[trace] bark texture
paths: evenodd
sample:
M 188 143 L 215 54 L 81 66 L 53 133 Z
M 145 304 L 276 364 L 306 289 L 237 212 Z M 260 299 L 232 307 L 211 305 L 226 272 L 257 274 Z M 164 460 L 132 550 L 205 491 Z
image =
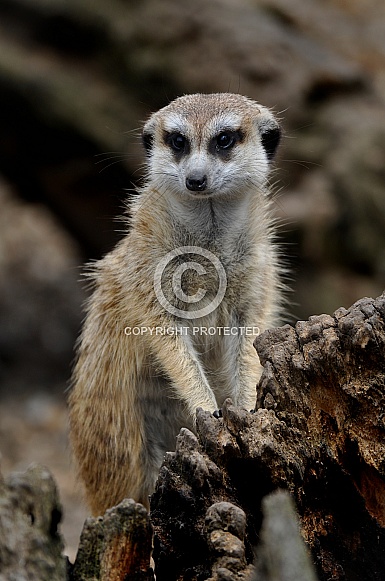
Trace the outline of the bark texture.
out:
M 289 490 L 295 499 L 303 536 L 309 546 L 320 580 L 379 580 L 385 578 L 385 465 L 384 414 L 385 382 L 384 363 L 385 341 L 385 294 L 376 299 L 361 299 L 348 310 L 340 309 L 332 315 L 313 316 L 308 321 L 266 332 L 256 340 L 256 347 L 265 369 L 257 388 L 257 404 L 255 414 L 236 408 L 228 400 L 223 409 L 223 418 L 218 420 L 201 409 L 197 415 L 198 437 L 183 429 L 178 437 L 176 452 L 168 455 L 161 470 L 156 491 L 152 498 L 152 520 L 155 530 L 155 554 L 157 580 L 208 579 L 214 570 L 217 557 L 213 545 L 207 542 L 206 513 L 217 502 L 229 502 L 242 509 L 247 517 L 244 541 L 246 564 L 253 562 L 253 549 L 260 539 L 262 497 L 279 487 Z
M 71 581 L 153 581 L 154 577 L 150 562 L 152 543 L 152 530 L 147 511 L 143 506 L 127 498 L 115 507 L 107 511 L 103 517 L 87 518 L 81 536 L 79 549 L 71 576 Z
M 58 525 L 61 519 L 61 507 L 59 503 L 56 485 L 48 470 L 40 466 L 34 466 L 23 473 L 15 473 L 5 480 L 0 479 L 0 581 L 64 581 L 66 577 L 66 562 L 63 552 L 64 547 L 62 539 L 58 531 Z

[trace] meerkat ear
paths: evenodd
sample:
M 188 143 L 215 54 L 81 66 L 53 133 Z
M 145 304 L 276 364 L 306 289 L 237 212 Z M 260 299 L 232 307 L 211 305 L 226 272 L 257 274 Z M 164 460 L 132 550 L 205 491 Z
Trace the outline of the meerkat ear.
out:
M 154 136 L 155 130 L 155 121 L 153 117 L 153 115 L 146 123 L 143 128 L 142 135 L 142 142 L 145 149 L 146 153 L 150 153 L 152 149 L 153 145 Z
M 264 148 L 269 162 L 273 159 L 275 155 L 280 141 L 281 135 L 281 130 L 279 125 L 277 121 L 273 118 L 268 119 L 263 121 L 260 125 L 261 139 L 262 145 Z

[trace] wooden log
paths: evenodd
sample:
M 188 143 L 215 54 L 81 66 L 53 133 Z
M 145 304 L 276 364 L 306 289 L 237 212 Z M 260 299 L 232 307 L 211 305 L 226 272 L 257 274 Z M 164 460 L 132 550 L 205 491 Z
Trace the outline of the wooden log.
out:
M 205 520 L 208 509 L 217 502 L 229 502 L 243 510 L 246 516 L 246 528 L 244 540 L 246 564 L 250 565 L 254 559 L 254 547 L 258 545 L 261 525 L 261 503 L 264 496 L 278 488 L 289 490 L 296 503 L 303 537 L 310 549 L 320 580 L 384 580 L 385 562 L 385 379 L 384 364 L 385 342 L 385 293 L 377 299 L 361 299 L 348 310 L 338 309 L 333 316 L 323 315 L 296 324 L 295 328 L 288 326 L 266 332 L 255 341 L 264 370 L 257 389 L 257 405 L 254 413 L 235 408 L 228 399 L 223 407 L 223 418 L 217 419 L 201 409 L 197 415 L 198 437 L 183 429 L 177 439 L 176 451 L 167 455 L 151 502 L 152 520 L 155 532 L 155 558 L 157 580 L 208 579 L 214 572 L 216 556 L 206 537 Z
M 62 512 L 55 483 L 49 471 L 45 467 L 34 465 L 23 473 L 15 473 L 4 479 L 0 479 L 0 581 L 28 581 L 32 580 L 47 581 L 64 581 L 66 577 L 66 560 L 63 554 L 64 544 L 58 528 Z
M 153 581 L 154 577 L 150 562 L 152 543 L 152 529 L 146 508 L 130 499 L 126 499 L 119 504 L 106 512 L 104 516 L 95 518 L 91 517 L 86 520 L 81 536 L 79 548 L 71 577 L 71 581 Z

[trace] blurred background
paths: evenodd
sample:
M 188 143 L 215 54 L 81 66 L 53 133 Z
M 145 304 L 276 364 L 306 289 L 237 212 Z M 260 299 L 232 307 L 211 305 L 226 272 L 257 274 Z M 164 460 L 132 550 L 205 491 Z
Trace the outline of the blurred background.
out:
M 282 120 L 284 135 L 274 175 L 277 214 L 285 224 L 280 236 L 291 273 L 290 322 L 350 305 L 363 296 L 379 296 L 385 285 L 385 2 L 377 0 L 171 0 L 0 0 L 0 438 L 1 466 L 4 474 L 37 461 L 46 464 L 56 477 L 64 507 L 64 531 L 69 556 L 73 558 L 85 512 L 74 476 L 67 444 L 65 399 L 76 337 L 81 324 L 85 293 L 80 282 L 82 264 L 107 252 L 120 237 L 122 227 L 116 217 L 122 214 L 127 193 L 140 181 L 143 158 L 138 129 L 150 113 L 183 93 L 229 91 L 242 93 L 274 109 Z

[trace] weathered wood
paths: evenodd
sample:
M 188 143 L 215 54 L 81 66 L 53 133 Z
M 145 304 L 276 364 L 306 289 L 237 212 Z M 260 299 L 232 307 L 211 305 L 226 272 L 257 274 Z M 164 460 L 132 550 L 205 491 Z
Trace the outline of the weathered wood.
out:
M 339 308 L 332 317 L 325 315 L 311 318 L 306 322 L 299 322 L 294 329 L 287 327 L 268 332 L 255 343 L 265 369 L 259 385 L 257 403 L 261 417 L 271 417 L 279 435 L 271 435 L 271 462 L 266 466 L 267 454 L 263 463 L 273 481 L 282 479 L 295 496 L 304 534 L 316 560 L 320 577 L 324 579 L 383 579 L 385 567 L 385 443 L 384 435 L 385 385 L 384 355 L 385 351 L 385 293 L 377 299 L 362 299 L 347 310 Z M 279 451 L 281 437 L 285 441 Z
M 152 545 L 152 530 L 147 511 L 143 506 L 128 498 L 115 507 L 107 511 L 103 517 L 87 518 L 81 535 L 79 549 L 71 577 L 71 581 L 154 581 L 153 572 L 150 565 L 150 561 Z
M 245 556 L 245 549 L 244 542 L 246 522 L 246 516 L 242 509 L 228 502 L 220 502 L 211 506 L 207 511 L 205 521 L 208 545 L 211 553 L 214 557 L 212 568 L 212 576 L 206 581 L 225 581 L 250 580 L 254 569 L 252 566 L 247 567 Z
M 176 451 L 166 457 L 151 504 L 155 536 L 155 556 L 157 580 L 207 579 L 212 573 L 216 558 L 206 540 L 205 521 L 207 511 L 214 503 L 226 501 L 242 508 L 246 515 L 245 557 L 248 564 L 253 562 L 253 547 L 258 544 L 261 524 L 261 500 L 268 493 L 279 487 L 289 490 L 294 497 L 299 514 L 302 533 L 312 553 L 320 579 L 384 580 L 385 560 L 385 441 L 384 437 L 385 383 L 384 361 L 385 345 L 385 294 L 377 299 L 362 299 L 348 310 L 340 309 L 332 316 L 311 317 L 308 321 L 266 332 L 255 343 L 265 369 L 257 389 L 257 408 L 254 414 L 234 408 L 228 400 L 223 407 L 223 418 L 217 419 L 200 409 L 197 416 L 198 438 L 185 429 L 178 435 Z
M 61 519 L 61 507 L 59 503 L 55 482 L 46 468 L 39 466 L 33 466 L 23 473 L 15 473 L 6 479 L 0 481 L 0 581 L 64 581 L 66 577 L 66 561 L 63 555 L 63 541 L 58 531 L 58 525 Z
M 298 519 L 293 501 L 288 492 L 278 491 L 264 498 L 262 502 L 262 510 L 264 517 L 260 533 L 260 542 L 257 552 L 257 569 L 252 581 L 316 581 L 315 571 L 309 554 L 301 537 Z

